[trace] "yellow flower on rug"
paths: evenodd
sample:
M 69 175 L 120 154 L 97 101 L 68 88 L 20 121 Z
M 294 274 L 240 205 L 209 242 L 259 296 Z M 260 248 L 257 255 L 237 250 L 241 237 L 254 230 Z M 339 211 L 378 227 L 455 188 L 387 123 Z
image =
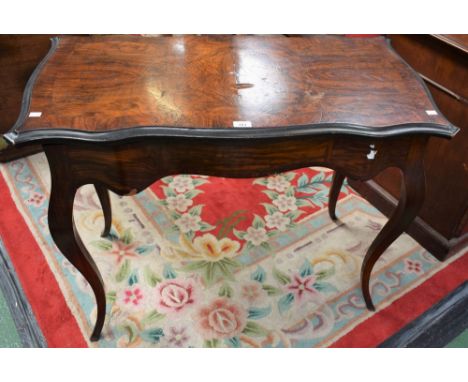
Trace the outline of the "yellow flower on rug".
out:
M 218 261 L 224 258 L 229 257 L 233 257 L 238 254 L 240 247 L 239 242 L 230 239 L 225 237 L 219 240 L 212 234 L 208 233 L 196 238 L 193 243 L 194 248 L 201 256 L 203 258 L 208 261 Z

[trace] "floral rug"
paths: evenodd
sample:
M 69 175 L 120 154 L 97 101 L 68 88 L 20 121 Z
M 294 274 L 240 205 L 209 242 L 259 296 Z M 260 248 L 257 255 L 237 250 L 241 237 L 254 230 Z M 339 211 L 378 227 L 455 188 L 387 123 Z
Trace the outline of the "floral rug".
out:
M 376 346 L 467 278 L 468 258 L 461 252 L 441 264 L 405 233 L 386 252 L 375 266 L 371 281 L 372 294 L 378 313 L 367 312 L 361 295 L 359 280 L 360 267 L 367 248 L 387 219 L 345 185 L 336 211 L 342 222 L 336 224 L 330 220 L 326 209 L 332 172 L 322 168 L 309 168 L 256 179 L 230 179 L 188 175 L 167 176 L 136 196 L 120 197 L 111 193 L 113 213 L 111 237 L 100 238 L 104 218 L 93 186 L 81 187 L 75 199 L 75 220 L 79 233 L 102 273 L 106 289 L 108 308 L 102 339 L 96 343 L 88 342 L 96 314 L 94 297 L 86 281 L 55 247 L 47 227 L 47 209 L 50 186 L 50 176 L 45 155 L 38 155 L 1 165 L 0 194 L 2 198 L 0 233 L 49 346 L 136 347 L 289 347 Z

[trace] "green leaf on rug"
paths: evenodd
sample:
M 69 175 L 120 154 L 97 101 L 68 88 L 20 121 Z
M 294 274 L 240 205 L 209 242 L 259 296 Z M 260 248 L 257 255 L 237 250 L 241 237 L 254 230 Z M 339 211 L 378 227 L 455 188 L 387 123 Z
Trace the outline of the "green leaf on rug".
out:
M 257 229 L 260 228 L 264 228 L 265 224 L 262 218 L 256 214 L 255 213 L 254 218 L 252 224 L 253 227 Z
M 282 290 L 273 286 L 265 284 L 262 287 L 262 289 L 266 291 L 269 296 L 271 296 L 278 295 L 282 293 Z
M 221 262 L 229 266 L 230 267 L 232 267 L 236 268 L 241 266 L 241 262 L 240 264 L 237 260 L 230 258 L 225 258 L 220 261 Z
M 233 294 L 233 290 L 232 288 L 229 284 L 225 283 L 221 286 L 221 287 L 218 293 L 218 296 L 222 297 L 226 297 L 231 298 Z
M 292 187 L 290 187 L 286 190 L 285 195 L 288 197 L 294 197 L 295 195 L 294 187 L 290 186 Z
M 309 199 L 310 201 L 317 206 L 322 207 L 323 207 L 323 203 L 327 202 L 328 200 L 328 191 L 320 191 L 309 197 Z
M 251 280 L 256 281 L 260 283 L 262 283 L 266 280 L 266 276 L 267 276 L 265 271 L 261 266 L 257 266 L 256 270 L 251 274 Z
M 146 324 L 150 324 L 160 320 L 164 318 L 165 316 L 164 314 L 160 313 L 156 310 L 153 310 L 143 318 L 142 323 Z
M 271 250 L 271 246 L 268 244 L 270 243 L 264 242 L 263 241 L 260 245 L 262 248 L 268 251 Z
M 333 285 L 330 283 L 321 281 L 313 284 L 313 287 L 319 291 L 322 292 L 338 292 L 338 289 Z
M 257 323 L 252 321 L 248 321 L 242 333 L 253 337 L 264 337 L 268 335 L 270 331 Z
M 218 220 L 215 224 L 220 227 L 216 236 L 218 240 L 228 236 L 229 232 L 234 230 L 234 227 L 242 221 L 246 219 L 246 216 L 243 215 L 249 212 L 245 210 L 236 210 L 230 215 L 223 219 Z
M 304 277 L 309 276 L 313 274 L 313 268 L 310 262 L 306 259 L 305 259 L 303 264 L 299 270 L 300 276 L 304 278 Z
M 194 186 L 197 186 L 205 184 L 208 181 L 203 179 L 198 178 L 194 179 L 192 177 L 192 182 Z
M 291 278 L 287 275 L 276 268 L 273 268 L 273 275 L 277 281 L 278 280 L 281 284 L 285 285 L 290 283 L 291 282 Z
M 163 273 L 163 277 L 166 279 L 175 279 L 177 276 L 177 274 L 170 263 L 166 263 L 165 265 L 164 263 Z
M 239 265 L 238 263 L 234 261 L 229 261 L 229 259 L 222 259 L 222 260 L 216 263 L 222 275 L 223 276 L 227 279 L 233 281 L 235 281 L 233 274 L 233 270 L 240 266 Z
M 194 190 L 187 191 L 184 195 L 186 199 L 191 199 L 195 197 L 201 193 L 203 193 L 203 191 L 202 190 L 192 189 Z
M 204 276 L 207 283 L 209 286 L 214 280 L 216 263 L 210 262 L 208 262 L 205 269 L 205 273 Z
M 130 228 L 126 228 L 128 229 L 125 229 L 123 234 L 121 238 L 121 241 L 125 244 L 127 245 L 132 243 L 133 241 L 133 236 L 132 232 Z
M 317 192 L 317 190 L 316 186 L 307 185 L 296 189 L 298 192 L 308 194 L 312 194 L 316 192 Z
M 214 229 L 216 227 L 205 222 L 201 222 L 199 226 L 200 226 L 200 231 L 206 232 L 204 231 L 210 231 Z
M 189 214 L 193 216 L 200 216 L 204 205 L 200 204 L 193 207 L 188 211 Z
M 134 270 L 130 276 L 128 280 L 128 284 L 131 286 L 137 283 L 138 283 L 138 279 L 137 270 Z
M 244 240 L 244 235 L 245 237 L 246 233 L 245 231 L 239 231 L 235 229 L 233 229 L 233 232 L 236 237 L 241 240 Z
M 265 178 L 258 178 L 253 181 L 253 184 L 257 184 L 265 186 L 268 184 L 268 180 Z
M 306 185 L 309 181 L 308 177 L 305 173 L 298 179 L 297 184 L 298 188 L 300 188 Z
M 115 277 L 115 278 L 117 282 L 121 282 L 127 278 L 130 272 L 130 261 L 127 259 L 126 259 L 120 268 Z
M 205 340 L 204 343 L 204 347 L 210 348 L 214 348 L 218 347 L 219 340 L 217 339 L 212 339 L 210 340 Z
M 163 280 L 155 274 L 154 270 L 153 272 L 149 266 L 145 266 L 144 271 L 144 278 L 147 284 L 151 287 L 157 286 L 155 285 Z
M 275 213 L 279 211 L 277 207 L 271 204 L 267 203 L 262 203 L 266 210 L 269 215 L 273 215 Z
M 284 215 L 287 217 L 291 219 L 291 221 L 293 221 L 297 219 L 298 217 L 304 213 L 305 213 L 305 211 L 299 210 L 294 210 L 296 211 L 291 211 Z M 298 201 L 300 205 L 302 203 L 301 199 L 297 199 L 296 201 L 296 205 L 298 205 Z
M 296 172 L 292 171 L 291 172 L 283 173 L 283 175 L 286 179 L 287 181 L 291 182 L 294 178 L 296 176 Z
M 198 270 L 204 268 L 207 264 L 208 262 L 204 260 L 201 260 L 192 262 L 189 263 L 184 265 L 182 268 L 183 271 L 193 271 Z
M 116 293 L 115 291 L 111 291 L 106 294 L 106 300 L 110 303 L 111 303 L 115 302 L 116 298 Z
M 135 250 L 138 254 L 142 255 L 146 255 L 150 253 L 155 247 L 155 245 L 142 245 L 138 247 Z
M 315 186 L 318 191 L 325 192 L 328 194 L 329 192 L 329 187 L 323 183 L 319 183 L 315 185 Z
M 127 324 L 122 326 L 122 329 L 127 333 L 129 341 L 128 342 L 130 343 L 134 341 L 136 337 L 137 328 L 133 325 L 135 324 Z
M 229 347 L 229 345 L 235 348 L 239 348 L 241 347 L 241 343 L 239 337 L 231 337 L 233 338 L 226 339 L 225 342 Z
M 276 200 L 278 198 L 279 194 L 280 193 L 274 192 L 276 191 L 266 190 L 261 191 L 266 194 L 271 199 Z
M 173 197 L 177 196 L 176 192 L 170 187 L 164 186 L 162 187 L 164 195 L 167 197 Z
M 281 314 L 282 314 L 288 310 L 289 310 L 294 300 L 294 296 L 292 293 L 288 293 L 279 299 L 278 304 L 278 309 Z
M 95 240 L 97 241 L 92 241 L 90 244 L 95 247 L 99 249 L 105 251 L 110 251 L 108 250 L 112 249 L 112 244 L 110 241 L 106 240 Z
M 269 306 L 265 308 L 256 308 L 254 307 L 249 309 L 248 312 L 248 319 L 253 319 L 255 320 L 263 318 L 267 316 L 271 313 L 272 309 L 271 306 Z
M 186 231 L 185 236 L 189 242 L 193 241 L 193 240 L 195 236 L 195 232 L 191 230 L 187 232 Z
M 322 280 L 327 278 L 335 274 L 335 268 L 334 266 L 327 269 L 322 270 L 316 273 L 317 280 Z
M 301 207 L 306 207 L 311 205 L 312 204 L 303 198 L 301 197 L 296 199 L 296 206 Z
M 311 184 L 317 183 L 321 183 L 323 182 L 325 178 L 325 174 L 324 172 L 320 172 L 311 179 Z
M 169 213 L 172 219 L 174 220 L 178 220 L 181 216 L 182 215 L 174 211 L 170 211 Z M 177 225 L 175 225 L 176 229 L 179 229 Z
M 141 336 L 145 341 L 155 343 L 159 343 L 161 338 L 162 336 L 163 338 L 164 334 L 163 329 L 159 328 L 152 328 L 141 332 Z
M 166 176 L 168 177 L 161 178 L 161 181 L 167 184 L 171 183 L 172 182 L 174 177 L 172 176 Z
M 114 230 L 115 229 L 111 229 L 111 230 L 108 236 L 107 237 L 108 240 L 112 242 L 117 241 L 119 241 L 119 238 L 117 234 Z

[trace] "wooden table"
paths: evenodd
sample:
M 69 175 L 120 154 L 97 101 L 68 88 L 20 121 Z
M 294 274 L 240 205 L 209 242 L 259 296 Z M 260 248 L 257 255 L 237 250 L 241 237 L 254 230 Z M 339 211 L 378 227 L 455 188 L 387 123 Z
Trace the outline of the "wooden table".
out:
M 369 279 L 374 264 L 385 250 L 409 225 L 417 213 L 424 198 L 425 183 L 423 153 L 429 136 L 452 137 L 458 131 L 437 110 L 420 78 L 394 53 L 383 38 L 349 38 L 334 36 L 301 37 L 197 36 L 145 38 L 144 37 L 67 37 L 52 40 L 51 50 L 35 71 L 26 88 L 20 118 L 5 138 L 14 145 L 41 144 L 48 158 L 52 180 L 48 220 L 53 239 L 66 258 L 81 272 L 91 285 L 97 301 L 97 320 L 91 339 L 98 340 L 104 323 L 106 302 L 102 277 L 75 229 L 72 216 L 75 193 L 83 184 L 94 184 L 103 207 L 105 218 L 104 236 L 110 231 L 111 209 L 107 189 L 121 195 L 132 195 L 143 190 L 159 178 L 172 174 L 183 173 L 230 177 L 256 177 L 316 165 L 325 166 L 335 169 L 329 204 L 330 217 L 336 221 L 335 206 L 344 177 L 363 180 L 370 179 L 387 167 L 394 166 L 402 171 L 402 194 L 396 210 L 368 249 L 361 271 L 362 292 L 368 309 L 374 309 L 369 289 Z

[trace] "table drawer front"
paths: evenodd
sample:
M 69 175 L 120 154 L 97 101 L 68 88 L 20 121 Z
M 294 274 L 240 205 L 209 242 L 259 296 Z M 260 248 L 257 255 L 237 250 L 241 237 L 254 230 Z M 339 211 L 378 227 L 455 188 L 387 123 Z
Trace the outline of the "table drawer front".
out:
M 344 171 L 357 178 L 369 178 L 374 176 L 387 167 L 403 167 L 412 141 L 412 137 L 407 137 L 395 139 L 391 138 L 383 139 L 359 138 L 351 137 L 341 137 L 335 139 L 330 160 L 331 167 Z

